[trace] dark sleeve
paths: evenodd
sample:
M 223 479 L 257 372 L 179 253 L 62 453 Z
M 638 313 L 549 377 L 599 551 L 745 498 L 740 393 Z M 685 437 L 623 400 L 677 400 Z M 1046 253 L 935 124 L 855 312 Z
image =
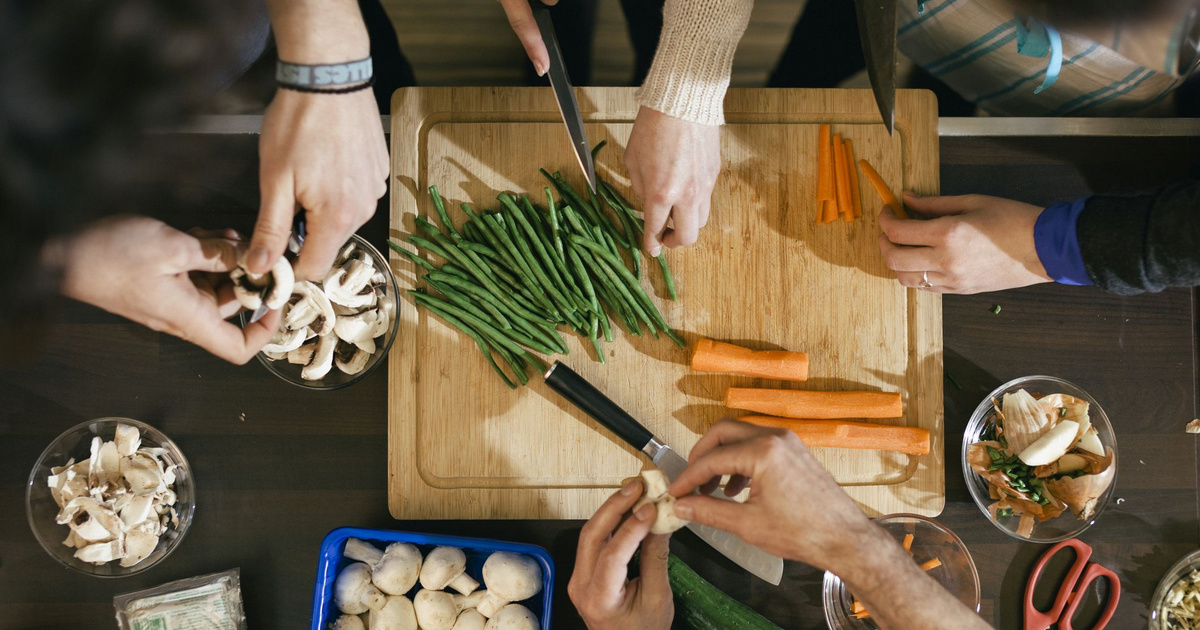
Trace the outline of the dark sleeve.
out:
M 1200 182 L 1189 181 L 1153 190 L 1097 195 L 1090 197 L 1078 219 L 1077 230 L 1079 246 L 1088 275 L 1096 286 L 1116 294 L 1129 295 L 1150 291 L 1156 292 L 1172 286 L 1200 286 Z

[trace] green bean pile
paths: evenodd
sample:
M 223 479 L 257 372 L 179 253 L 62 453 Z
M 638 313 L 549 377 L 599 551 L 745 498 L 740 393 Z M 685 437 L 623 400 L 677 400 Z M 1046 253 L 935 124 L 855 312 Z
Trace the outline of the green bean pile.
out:
M 435 185 L 429 188 L 442 227 L 420 216 L 414 222 L 423 236 L 409 235 L 407 241 L 443 259 L 442 267 L 391 241 L 388 245 L 426 271 L 422 278 L 428 288 L 408 291 L 416 303 L 472 338 L 495 372 L 513 389 L 517 386 L 495 359 L 493 353 L 509 366 L 522 386 L 529 381 L 525 370 L 531 363 L 545 370 L 545 363 L 529 350 L 549 355 L 570 353 L 556 327 L 561 324 L 590 339 L 601 363 L 605 360 L 600 341 L 613 342 L 611 317 L 633 335 L 642 336 L 642 325 L 657 339 L 660 333 L 684 347 L 641 285 L 643 269 L 639 247 L 645 223 L 613 187 L 598 181 L 599 197 L 586 188 L 587 200 L 559 175 L 540 170 L 562 197 L 557 203 L 550 187 L 545 187 L 546 208 L 537 207 L 525 196 L 515 197 L 506 192 L 498 195 L 499 209 L 477 213 L 468 203 L 460 204 L 468 220 L 456 228 Z M 656 257 L 671 299 L 676 299 L 676 288 L 663 254 Z

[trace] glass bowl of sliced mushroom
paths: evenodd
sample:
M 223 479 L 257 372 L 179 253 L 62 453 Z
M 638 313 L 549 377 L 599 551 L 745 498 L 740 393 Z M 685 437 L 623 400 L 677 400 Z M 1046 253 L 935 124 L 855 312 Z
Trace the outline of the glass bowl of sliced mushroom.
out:
M 26 492 L 27 519 L 32 530 L 42 547 L 61 564 L 86 574 L 102 577 L 120 577 L 138 573 L 159 563 L 180 544 L 191 523 L 195 507 L 195 491 L 190 467 L 177 446 L 160 431 L 142 422 L 124 418 L 101 418 L 77 425 L 60 435 L 42 452 L 29 477 Z
M 309 389 L 330 390 L 348 386 L 360 380 L 382 363 L 394 340 L 398 329 L 398 285 L 385 256 L 363 238 L 353 235 L 340 252 L 332 268 L 322 281 L 312 282 L 291 278 L 290 268 L 278 279 L 234 278 L 245 286 L 238 297 L 247 308 L 241 315 L 244 326 L 249 320 L 252 310 L 262 303 L 283 309 L 279 331 L 256 357 L 267 369 L 286 381 Z M 287 286 L 291 285 L 286 299 L 280 298 Z M 250 282 L 259 282 L 257 295 Z

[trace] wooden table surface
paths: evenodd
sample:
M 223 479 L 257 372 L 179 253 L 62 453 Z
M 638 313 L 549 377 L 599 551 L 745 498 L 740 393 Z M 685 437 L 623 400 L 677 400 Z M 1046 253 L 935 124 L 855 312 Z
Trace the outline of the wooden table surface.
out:
M 493 537 L 536 543 L 548 548 L 557 562 L 555 628 L 581 627 L 565 593 L 581 521 L 397 522 L 388 517 L 386 498 L 386 373 L 378 370 L 353 388 L 329 393 L 307 392 L 278 380 L 256 363 L 234 368 L 186 343 L 149 331 L 89 307 L 64 303 L 48 341 L 30 363 L 0 368 L 0 628 L 113 628 L 112 596 L 175 579 L 240 567 L 247 614 L 252 628 L 307 628 L 319 542 L 334 527 L 350 525 Z M 1027 573 L 1044 547 L 1011 539 L 989 524 L 967 494 L 959 464 L 960 434 L 973 408 L 993 387 L 1013 377 L 1037 373 L 1061 376 L 1079 385 L 1099 399 L 1116 426 L 1121 467 L 1115 496 L 1120 497 L 1081 538 L 1096 548 L 1096 560 L 1118 571 L 1125 591 L 1113 628 L 1144 628 L 1149 599 L 1161 575 L 1178 557 L 1200 546 L 1196 443 L 1182 426 L 1197 415 L 1196 301 L 1190 290 L 1121 299 L 1086 288 L 1044 287 L 944 300 L 946 370 L 962 387 L 946 382 L 947 505 L 939 519 L 965 540 L 981 572 L 984 618 L 1002 628 L 1020 628 L 1020 598 Z M 193 466 L 197 484 L 196 520 L 184 543 L 162 564 L 134 577 L 112 580 L 93 579 L 62 568 L 40 549 L 27 526 L 23 504 L 26 479 L 39 452 L 63 429 L 100 416 L 127 416 L 155 424 L 179 444 Z M 943 193 L 995 193 L 1042 204 L 1095 190 L 1151 186 L 1200 172 L 1200 147 L 1186 139 L 1126 139 L 945 138 L 941 142 Z M 159 136 L 165 172 L 149 179 L 146 193 L 131 198 L 129 209 L 157 215 L 177 226 L 235 227 L 249 231 L 258 205 L 256 135 Z M 681 532 L 671 546 L 703 575 L 786 628 L 821 628 L 820 571 L 789 562 L 780 588 L 751 580 L 689 533 Z M 361 233 L 378 243 L 386 236 L 386 199 L 376 217 Z

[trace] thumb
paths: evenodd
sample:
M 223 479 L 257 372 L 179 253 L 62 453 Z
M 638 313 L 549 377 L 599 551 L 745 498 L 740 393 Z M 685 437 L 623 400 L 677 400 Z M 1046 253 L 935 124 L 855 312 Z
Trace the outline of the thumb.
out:
M 724 500 L 702 495 L 688 495 L 676 500 L 675 512 L 680 518 L 726 531 L 737 534 L 742 524 L 747 521 L 747 506 L 737 502 Z
M 260 211 L 253 233 L 246 266 L 251 273 L 261 274 L 266 273 L 285 251 L 294 217 L 296 204 L 292 178 L 288 175 L 276 178 L 260 177 L 260 185 L 262 189 Z
M 903 203 L 906 208 L 923 215 L 934 217 L 956 215 L 972 211 L 977 207 L 973 195 L 950 196 L 919 196 L 909 191 L 905 191 L 903 195 Z

